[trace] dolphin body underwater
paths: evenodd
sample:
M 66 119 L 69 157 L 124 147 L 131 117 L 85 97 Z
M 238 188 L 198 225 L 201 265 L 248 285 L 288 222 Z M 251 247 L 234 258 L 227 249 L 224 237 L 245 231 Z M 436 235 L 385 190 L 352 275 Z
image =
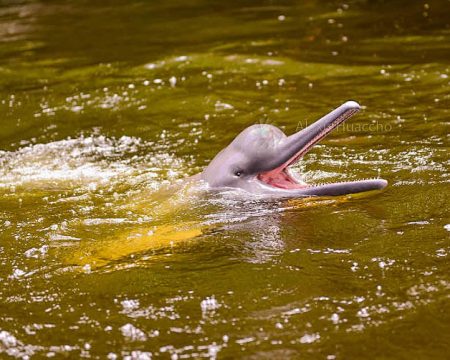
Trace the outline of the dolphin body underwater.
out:
M 319 185 L 313 185 L 302 182 L 291 173 L 289 167 L 297 163 L 313 146 L 327 135 L 334 129 L 360 110 L 360 105 L 354 101 L 348 101 L 343 104 L 311 125 L 292 135 L 287 136 L 275 126 L 267 124 L 259 124 L 251 126 L 242 131 L 227 147 L 220 151 L 205 169 L 199 174 L 195 175 L 193 179 L 205 181 L 212 188 L 238 188 L 254 194 L 259 194 L 280 197 L 336 196 L 384 189 L 387 185 L 387 181 L 383 179 L 375 179 L 334 183 Z

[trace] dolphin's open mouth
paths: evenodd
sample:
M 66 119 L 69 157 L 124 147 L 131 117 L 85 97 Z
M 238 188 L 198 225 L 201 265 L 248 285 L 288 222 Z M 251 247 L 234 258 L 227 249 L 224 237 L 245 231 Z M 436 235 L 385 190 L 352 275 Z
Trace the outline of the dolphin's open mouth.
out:
M 286 143 L 280 146 L 280 161 L 275 162 L 275 167 L 271 170 L 258 174 L 257 179 L 267 186 L 286 190 L 311 189 L 311 195 L 338 195 L 348 193 L 380 189 L 384 188 L 387 184 L 386 180 L 379 179 L 344 182 L 322 185 L 307 184 L 294 177 L 290 172 L 289 167 L 295 164 L 317 143 L 333 130 L 360 110 L 359 104 L 353 101 L 348 101 L 313 124 L 293 135 L 286 138 Z

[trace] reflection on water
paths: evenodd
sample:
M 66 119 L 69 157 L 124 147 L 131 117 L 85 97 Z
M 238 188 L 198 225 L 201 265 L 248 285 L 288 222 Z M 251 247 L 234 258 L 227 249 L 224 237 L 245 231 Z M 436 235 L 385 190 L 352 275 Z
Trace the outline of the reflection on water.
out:
M 51 356 L 140 359 L 159 358 L 293 358 L 304 357 L 332 359 L 373 357 L 444 358 L 448 350 L 449 254 L 448 184 L 449 22 L 446 1 L 409 2 L 313 1 L 260 2 L 168 1 L 157 3 L 137 1 L 106 1 L 96 4 L 85 1 L 9 1 L 0 3 L 0 354 L 20 358 Z M 199 170 L 244 127 L 256 123 L 272 123 L 290 134 L 350 98 L 362 103 L 364 111 L 321 143 L 295 168 L 305 180 L 313 183 L 379 177 L 387 178 L 391 184 L 384 193 L 331 199 L 301 199 L 274 201 L 229 191 L 209 193 L 199 184 L 181 181 Z

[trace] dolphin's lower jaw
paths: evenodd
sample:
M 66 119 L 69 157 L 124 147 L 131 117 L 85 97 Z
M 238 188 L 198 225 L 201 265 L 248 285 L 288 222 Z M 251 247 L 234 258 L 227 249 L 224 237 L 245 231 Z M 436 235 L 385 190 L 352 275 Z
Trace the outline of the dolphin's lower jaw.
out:
M 274 186 L 273 183 L 268 183 L 260 179 L 257 180 L 260 184 L 258 193 L 263 194 L 280 196 L 280 197 L 325 196 L 338 196 L 384 189 L 388 184 L 386 180 L 382 179 L 372 179 L 352 181 L 323 184 L 313 185 L 300 183 L 296 184 L 290 184 L 289 187 L 282 187 Z
M 254 181 L 260 183 L 258 193 L 275 194 L 281 196 L 293 197 L 304 196 L 337 196 L 357 193 L 375 190 L 382 190 L 388 185 L 387 181 L 383 179 L 369 179 L 320 184 L 308 184 L 298 179 L 290 173 L 288 164 L 283 168 L 259 174 Z M 295 163 L 301 159 L 297 158 Z

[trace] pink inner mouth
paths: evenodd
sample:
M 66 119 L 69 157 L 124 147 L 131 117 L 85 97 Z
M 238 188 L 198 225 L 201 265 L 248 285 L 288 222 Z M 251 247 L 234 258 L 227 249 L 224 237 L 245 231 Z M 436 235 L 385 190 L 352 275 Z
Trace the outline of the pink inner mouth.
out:
M 281 170 L 277 169 L 268 172 L 262 173 L 258 175 L 258 179 L 268 185 L 279 188 L 284 189 L 298 189 L 307 187 L 308 185 L 300 183 L 300 182 L 287 172 L 287 166 Z

